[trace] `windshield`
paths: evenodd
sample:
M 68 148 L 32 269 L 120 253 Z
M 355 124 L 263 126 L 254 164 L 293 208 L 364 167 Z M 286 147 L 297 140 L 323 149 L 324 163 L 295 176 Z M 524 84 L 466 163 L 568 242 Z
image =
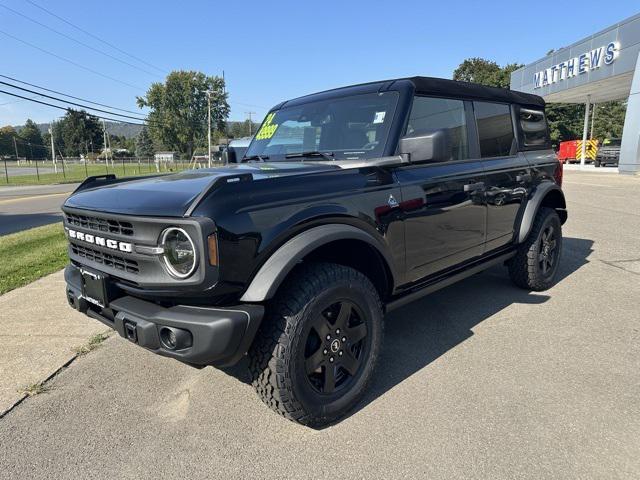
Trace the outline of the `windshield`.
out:
M 398 98 L 398 92 L 383 92 L 328 99 L 284 108 L 268 114 L 246 153 L 247 158 L 254 157 L 267 158 L 271 161 L 287 160 L 286 156 L 311 152 L 319 152 L 331 154 L 335 159 L 358 159 L 380 157 L 383 153 Z M 328 156 L 314 155 L 313 161 L 326 161 Z
M 618 147 L 621 146 L 621 139 L 605 139 L 603 143 L 603 146 L 614 146 Z

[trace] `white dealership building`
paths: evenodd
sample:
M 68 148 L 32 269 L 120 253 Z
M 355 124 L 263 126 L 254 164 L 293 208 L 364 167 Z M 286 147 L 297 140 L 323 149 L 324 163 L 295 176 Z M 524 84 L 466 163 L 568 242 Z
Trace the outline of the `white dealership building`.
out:
M 564 48 L 555 51 L 543 58 L 514 71 L 511 76 L 511 89 L 541 95 L 548 103 L 582 103 L 586 104 L 583 140 L 587 140 L 590 110 L 593 104 L 615 100 L 628 100 L 621 147 L 619 169 L 620 173 L 640 173 L 640 14 L 627 19 Z

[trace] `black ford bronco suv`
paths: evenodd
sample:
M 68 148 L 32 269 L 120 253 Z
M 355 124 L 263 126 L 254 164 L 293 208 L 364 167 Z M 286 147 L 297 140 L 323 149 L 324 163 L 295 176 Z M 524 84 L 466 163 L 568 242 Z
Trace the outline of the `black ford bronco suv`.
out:
M 561 186 L 562 168 L 551 148 L 543 101 L 539 96 L 442 79 L 415 77 L 340 88 L 283 102 L 270 110 L 239 165 L 151 177 L 118 179 L 111 175 L 89 178 L 66 200 L 63 209 L 71 263 L 65 270 L 68 304 L 116 330 L 121 336 L 153 352 L 199 367 L 232 365 L 247 355 L 253 383 L 262 400 L 281 415 L 303 424 L 319 426 L 338 419 L 358 401 L 372 377 L 382 343 L 384 313 L 494 265 L 505 264 L 516 286 L 540 291 L 553 285 L 562 247 L 561 225 L 568 219 Z

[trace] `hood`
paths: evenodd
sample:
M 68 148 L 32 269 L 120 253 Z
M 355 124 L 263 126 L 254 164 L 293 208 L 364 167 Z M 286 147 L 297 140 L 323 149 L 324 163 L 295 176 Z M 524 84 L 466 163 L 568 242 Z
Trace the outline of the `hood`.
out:
M 110 213 L 149 216 L 176 217 L 183 216 L 194 200 L 218 178 L 250 174 L 254 182 L 283 176 L 307 174 L 341 168 L 335 164 L 274 162 L 275 163 L 248 163 L 208 169 L 190 170 L 179 173 L 154 177 L 133 179 L 77 191 L 66 200 L 64 206 Z

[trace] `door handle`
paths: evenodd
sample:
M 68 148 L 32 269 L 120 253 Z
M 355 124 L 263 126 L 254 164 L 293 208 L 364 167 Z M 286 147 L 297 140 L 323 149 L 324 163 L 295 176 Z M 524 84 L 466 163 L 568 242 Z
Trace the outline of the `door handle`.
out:
M 532 178 L 532 175 L 528 173 L 524 174 L 521 174 L 516 176 L 516 181 L 519 182 L 531 182 Z
M 485 185 L 484 182 L 475 182 L 477 183 L 465 184 L 464 187 L 464 192 L 473 192 L 475 191 L 484 189 Z

